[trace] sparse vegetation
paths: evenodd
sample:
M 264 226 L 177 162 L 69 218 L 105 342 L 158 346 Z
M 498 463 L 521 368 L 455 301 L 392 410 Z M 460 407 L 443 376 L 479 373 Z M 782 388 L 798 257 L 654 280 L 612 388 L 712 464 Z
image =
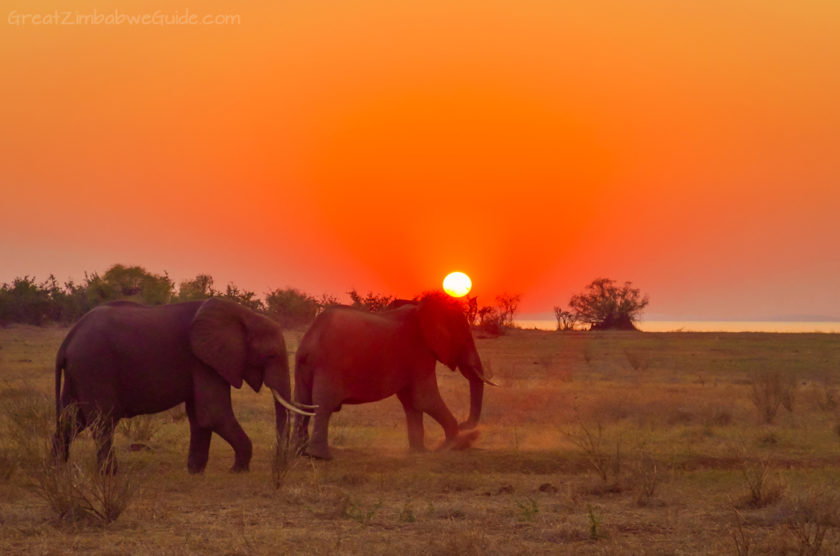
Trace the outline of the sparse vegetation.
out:
M 745 454 L 741 469 L 747 492 L 739 505 L 740 507 L 761 508 L 778 501 L 784 492 L 784 486 L 777 472 L 771 467 L 769 457 L 751 461 Z
M 354 287 L 348 294 L 352 302 L 352 306 L 372 312 L 380 312 L 386 310 L 394 299 L 393 296 L 377 294 L 370 291 L 366 294 L 360 294 Z
M 759 372 L 754 374 L 751 384 L 752 401 L 759 413 L 761 420 L 768 424 L 773 423 L 781 406 L 789 411 L 793 411 L 793 405 L 795 396 L 796 382 L 795 377 L 785 376 L 780 372 Z
M 498 337 L 477 335 L 477 347 L 499 387 L 488 389 L 476 449 L 414 454 L 407 452 L 403 411 L 396 400 L 344 407 L 331 424 L 342 437 L 330 462 L 285 457 L 278 451 L 270 393 L 232 390 L 234 411 L 255 445 L 250 473 L 230 474 L 231 448 L 214 437 L 208 468 L 202 476 L 187 475 L 183 466 L 190 434 L 182 406 L 150 419 L 149 427 L 133 423 L 114 440 L 120 463 L 119 473 L 72 479 L 95 468 L 94 445 L 87 431 L 74 444 L 69 465 L 54 470 L 54 493 L 66 487 L 92 488 L 92 479 L 123 479 L 137 467 L 140 483 L 114 522 L 117 506 L 105 504 L 89 493 L 86 502 L 68 488 L 65 502 L 52 511 L 33 478 L 55 426 L 53 397 L 53 358 L 66 329 L 15 325 L 0 329 L 0 453 L 11 454 L 14 470 L 0 482 L 0 553 L 86 552 L 249 554 L 294 553 L 302 548 L 313 553 L 379 554 L 398 546 L 404 554 L 645 553 L 833 554 L 840 552 L 840 529 L 830 494 L 838 492 L 838 414 L 819 403 L 826 380 L 840 367 L 840 336 L 824 334 L 722 334 L 603 332 L 549 332 L 513 329 Z M 792 413 L 780 409 L 771 426 L 758 419 L 751 392 L 756 373 L 777 374 L 798 384 Z M 463 378 L 442 368 L 437 374 L 442 395 L 458 418 L 467 414 L 468 398 Z M 605 483 L 583 450 L 560 431 L 587 438 L 577 423 L 584 423 L 608 474 Z M 427 425 L 427 447 L 434 448 L 443 438 L 438 429 Z M 303 330 L 286 330 L 287 346 L 294 352 Z M 148 449 L 133 451 L 131 446 L 148 433 Z M 761 479 L 754 502 L 748 472 Z
M 317 299 L 294 288 L 288 288 L 274 290 L 267 295 L 266 300 L 267 312 L 285 328 L 290 328 L 304 326 L 311 323 L 321 309 L 321 305 Z
M 604 485 L 609 485 L 613 488 L 620 489 L 618 482 L 620 478 L 622 467 L 621 438 L 612 439 L 606 436 L 600 421 L 593 426 L 580 422 L 575 429 L 566 435 L 569 440 L 581 453 Z
M 559 306 L 555 306 L 554 309 L 555 316 L 557 323 L 557 331 L 566 331 L 575 330 L 577 323 L 577 314 L 565 310 Z
M 794 549 L 798 554 L 811 556 L 822 553 L 823 544 L 829 531 L 840 527 L 840 496 L 836 484 L 833 488 L 810 488 L 806 492 L 795 495 L 784 510 L 787 515 L 786 523 L 794 542 Z
M 590 324 L 590 330 L 636 330 L 635 323 L 649 302 L 648 296 L 643 296 L 638 288 L 633 288 L 631 282 L 626 282 L 619 287 L 613 279 L 599 278 L 591 282 L 583 293 L 573 295 L 568 303 L 578 322 Z

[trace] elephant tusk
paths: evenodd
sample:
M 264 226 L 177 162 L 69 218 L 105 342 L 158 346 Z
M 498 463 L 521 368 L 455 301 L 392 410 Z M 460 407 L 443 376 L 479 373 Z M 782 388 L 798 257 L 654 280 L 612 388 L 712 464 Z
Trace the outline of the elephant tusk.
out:
M 296 402 L 292 402 L 296 407 L 304 409 L 309 409 L 313 410 L 317 408 L 318 406 L 319 405 L 302 404 L 304 403 Z
M 302 415 L 309 416 L 313 416 L 316 415 L 312 412 L 305 411 L 293 405 L 284 399 L 277 391 L 272 388 L 271 391 L 275 399 L 284 407 L 289 410 Z

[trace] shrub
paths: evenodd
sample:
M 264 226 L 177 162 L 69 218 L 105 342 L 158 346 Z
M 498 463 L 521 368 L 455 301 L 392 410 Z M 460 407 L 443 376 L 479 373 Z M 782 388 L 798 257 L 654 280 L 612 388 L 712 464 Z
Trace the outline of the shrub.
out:
M 38 285 L 33 277 L 25 276 L 21 278 L 15 278 L 11 284 L 4 283 L 0 289 L 0 322 L 16 322 L 36 325 L 40 325 L 49 319 L 52 308 L 52 301 L 49 293 L 44 284 Z
M 763 422 L 769 424 L 773 422 L 780 407 L 784 406 L 788 411 L 792 411 L 795 394 L 796 382 L 793 377 L 784 377 L 778 372 L 758 373 L 754 375 L 751 384 L 751 398 Z
M 496 297 L 496 302 L 500 319 L 501 319 L 502 326 L 513 326 L 513 322 L 514 316 L 518 309 L 521 298 L 521 295 L 517 294 L 513 295 L 513 294 L 504 293 Z
M 762 508 L 779 500 L 784 492 L 784 485 L 777 473 L 773 473 L 768 459 L 764 458 L 757 461 L 752 461 L 745 458 L 742 463 L 742 475 L 747 489 L 747 493 L 740 503 L 740 507 Z
M 363 309 L 372 312 L 379 312 L 387 310 L 394 299 L 393 296 L 375 294 L 369 291 L 367 294 L 363 295 L 358 293 L 355 288 L 348 292 L 348 294 L 351 298 L 353 307 Z
M 140 484 L 139 467 L 124 464 L 118 474 L 102 473 L 93 458 L 88 458 L 88 465 L 82 465 L 76 462 L 57 462 L 51 454 L 47 454 L 39 466 L 30 471 L 30 477 L 34 480 L 37 494 L 43 498 L 60 520 L 75 522 L 80 521 L 90 521 L 106 524 L 115 521 L 129 505 L 138 492 Z
M 804 555 L 814 555 L 819 554 L 826 534 L 829 528 L 840 526 L 840 497 L 835 490 L 811 489 L 806 492 L 795 496 L 788 511 L 787 526 L 796 543 L 797 553 Z
M 95 273 L 90 276 L 86 276 L 86 287 L 88 298 L 95 305 L 113 300 L 128 299 L 151 305 L 158 305 L 167 303 L 171 300 L 174 290 L 174 285 L 171 279 L 166 274 L 162 276 L 147 272 L 142 266 L 126 266 L 119 264 L 115 264 L 107 270 L 101 277 Z
M 118 430 L 129 439 L 136 442 L 149 442 L 160 430 L 164 424 L 163 420 L 155 414 L 147 414 L 145 415 L 138 415 L 129 419 L 122 419 L 118 425 Z
M 194 279 L 182 281 L 179 286 L 178 293 L 172 301 L 182 302 L 207 299 L 221 294 L 213 288 L 214 281 L 211 275 L 204 274 L 199 274 Z
M 557 321 L 557 331 L 565 331 L 574 330 L 577 324 L 577 316 L 572 312 L 563 310 L 561 306 L 555 306 L 554 309 L 555 317 Z
M 580 422 L 574 431 L 567 433 L 567 437 L 579 450 L 604 484 L 609 484 L 617 488 L 621 470 L 622 459 L 621 452 L 621 439 L 616 440 L 614 454 L 612 450 L 612 442 L 605 437 L 601 423 L 597 423 L 594 429 Z
M 246 290 L 240 290 L 239 287 L 232 283 L 227 285 L 225 293 L 220 295 L 222 297 L 234 301 L 244 306 L 256 311 L 262 311 L 265 307 L 263 301 L 256 297 L 255 292 Z
M 40 444 L 41 456 L 37 464 L 28 469 L 28 474 L 35 486 L 36 493 L 45 500 L 50 508 L 60 520 L 74 522 L 86 521 L 103 524 L 111 523 L 119 517 L 139 492 L 143 474 L 141 468 L 135 465 L 122 465 L 119 473 L 103 472 L 95 458 L 86 456 L 87 465 L 80 463 L 72 458 L 66 462 L 58 460 L 52 452 L 52 442 L 41 439 Z M 76 406 L 68 406 L 61 415 L 62 420 L 71 422 L 76 419 Z M 104 426 L 98 418 L 88 426 L 93 430 Z
M 272 484 L 275 489 L 279 489 L 284 483 L 292 463 L 295 459 L 296 451 L 291 440 L 291 413 L 287 411 L 287 416 L 283 430 L 276 431 L 274 448 L 271 461 L 271 468 Z
M 312 322 L 318 313 L 320 308 L 318 300 L 294 288 L 277 289 L 269 293 L 266 298 L 267 312 L 285 328 L 292 328 L 306 325 Z
M 614 280 L 602 278 L 591 281 L 584 293 L 573 295 L 569 302 L 570 306 L 578 321 L 589 323 L 591 330 L 622 329 L 627 330 L 636 330 L 635 324 L 644 308 L 648 305 L 649 301 L 647 296 L 642 297 L 639 289 L 633 288 L 631 282 L 626 282 L 620 287 L 616 285 Z
M 504 334 L 505 330 L 504 323 L 504 318 L 497 309 L 493 307 L 485 306 L 478 310 L 478 328 L 483 331 L 489 334 L 498 336 Z
M 662 480 L 663 474 L 662 466 L 650 452 L 642 448 L 636 457 L 633 468 L 633 481 L 637 488 L 636 503 L 641 506 L 646 505 L 653 497 L 659 484 Z

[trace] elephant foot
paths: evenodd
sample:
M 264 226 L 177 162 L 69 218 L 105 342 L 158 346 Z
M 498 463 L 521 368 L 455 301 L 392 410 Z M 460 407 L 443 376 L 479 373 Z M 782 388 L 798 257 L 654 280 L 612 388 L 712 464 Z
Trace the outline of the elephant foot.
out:
M 476 428 L 478 423 L 477 424 L 477 420 L 471 420 L 470 419 L 458 424 L 459 431 L 460 430 L 471 430 Z
M 331 460 L 332 456 L 330 450 L 326 447 L 321 447 L 310 445 L 305 447 L 303 451 L 303 455 L 316 459 L 327 460 Z
M 247 464 L 236 463 L 231 467 L 230 472 L 235 473 L 241 473 L 248 472 L 249 470 L 249 465 Z
M 470 448 L 480 435 L 479 430 L 473 430 L 462 433 L 459 432 L 454 438 L 444 441 L 438 449 L 439 451 L 444 450 L 464 450 Z
M 195 456 L 190 456 L 188 459 L 188 472 L 191 474 L 198 474 L 203 473 L 206 467 L 208 459 L 207 457 Z

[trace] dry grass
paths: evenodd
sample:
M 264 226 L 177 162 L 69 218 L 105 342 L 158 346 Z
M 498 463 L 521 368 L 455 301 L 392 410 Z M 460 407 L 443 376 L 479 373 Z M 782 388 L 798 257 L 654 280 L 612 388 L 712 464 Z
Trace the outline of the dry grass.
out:
M 114 439 L 121 471 L 140 465 L 150 477 L 114 522 L 103 525 L 86 520 L 58 521 L 25 472 L 39 457 L 21 446 L 19 430 L 38 435 L 52 434 L 52 360 L 64 330 L 15 327 L 0 330 L 0 553 L 58 553 L 275 554 L 279 553 L 348 554 L 508 554 L 537 553 L 627 554 L 654 553 L 840 553 L 836 493 L 840 478 L 836 376 L 840 363 L 840 339 L 837 335 L 565 333 L 514 330 L 498 338 L 477 340 L 478 348 L 500 387 L 487 389 L 480 438 L 471 450 L 409 454 L 402 411 L 397 400 L 343 408 L 330 425 L 335 460 L 326 463 L 287 457 L 276 439 L 271 394 L 233 391 L 234 407 L 255 448 L 250 474 L 228 474 L 233 450 L 214 436 L 208 469 L 201 477 L 187 474 L 188 425 L 174 412 L 151 418 Z M 772 424 L 757 422 L 752 386 L 755 376 L 775 374 L 797 385 L 794 411 L 777 411 Z M 582 422 L 595 440 L 599 424 L 606 469 L 614 469 L 618 441 L 619 471 L 605 481 L 621 488 L 605 488 L 587 453 L 568 438 Z M 462 376 L 440 367 L 438 376 L 443 396 L 458 418 L 468 412 L 468 387 Z M 95 463 L 91 440 L 85 436 L 73 444 L 73 461 Z M 431 448 L 443 439 L 439 426 L 427 419 L 427 442 Z M 752 504 L 749 471 L 762 479 L 758 504 Z M 286 340 L 293 351 L 302 333 L 290 332 Z M 774 496 L 772 484 L 785 485 Z

